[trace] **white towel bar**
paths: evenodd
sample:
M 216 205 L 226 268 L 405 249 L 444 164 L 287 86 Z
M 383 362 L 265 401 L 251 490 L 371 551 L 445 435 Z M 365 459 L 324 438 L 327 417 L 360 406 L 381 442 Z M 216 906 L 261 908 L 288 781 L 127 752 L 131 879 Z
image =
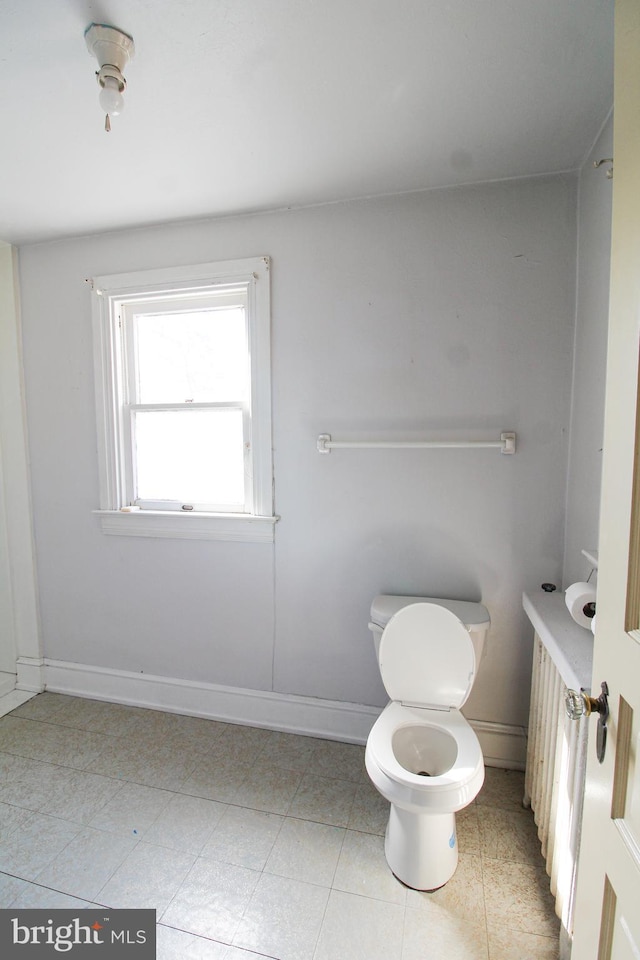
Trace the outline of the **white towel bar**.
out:
M 499 441 L 365 441 L 333 441 L 330 434 L 320 434 L 317 441 L 318 452 L 322 454 L 329 454 L 332 449 L 361 448 L 395 448 L 412 449 L 435 448 L 498 448 L 502 454 L 516 454 L 516 432 L 502 432 Z

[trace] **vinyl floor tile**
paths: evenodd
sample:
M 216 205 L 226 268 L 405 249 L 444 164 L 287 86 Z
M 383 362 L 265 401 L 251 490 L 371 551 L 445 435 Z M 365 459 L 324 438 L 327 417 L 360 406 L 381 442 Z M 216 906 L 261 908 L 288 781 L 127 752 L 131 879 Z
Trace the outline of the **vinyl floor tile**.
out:
M 129 745 L 126 738 L 117 738 L 110 742 L 108 753 L 102 753 L 91 761 L 87 768 L 92 772 L 99 773 L 119 779 L 131 780 L 137 783 L 168 790 L 178 790 L 189 777 L 200 762 L 202 754 L 196 749 L 187 749 L 183 746 L 162 743 L 137 742 Z
M 24 891 L 29 888 L 30 884 L 29 882 L 15 876 L 0 872 L 0 907 L 5 908 L 11 906 L 12 902 Z
M 476 799 L 477 804 L 509 809 L 522 810 L 524 793 L 524 773 L 516 770 L 505 770 L 486 766 L 484 783 Z
M 548 937 L 530 933 L 526 933 L 509 928 L 489 932 L 489 960 L 512 960 L 515 956 L 523 960 L 558 960 L 559 954 L 559 945 L 557 937 Z
M 216 757 L 208 756 L 200 760 L 196 765 L 190 775 L 179 788 L 180 792 L 226 803 L 234 803 L 239 799 L 241 786 L 250 772 L 250 765 L 227 757 Z
M 35 878 L 41 884 L 82 899 L 94 901 L 97 894 L 138 841 L 110 834 L 85 826 L 75 836 L 49 864 L 39 872 Z
M 488 929 L 504 928 L 556 938 L 559 933 L 559 922 L 553 910 L 553 901 L 549 888 L 549 881 L 544 866 L 501 860 L 483 859 L 482 865 Z
M 114 703 L 77 698 L 67 698 L 59 710 L 55 711 L 49 719 L 61 725 L 113 737 L 126 736 L 135 736 L 137 718 L 140 711 L 136 708 Z
M 224 804 L 202 798 L 181 794 L 172 794 L 171 799 L 145 833 L 145 841 L 196 855 L 200 854 L 214 832 L 228 807 Z
M 207 939 L 158 923 L 157 928 L 156 953 L 156 960 L 227 960 L 228 952 L 228 945 L 219 942 Z
M 60 712 L 66 704 L 79 702 L 79 698 L 71 697 L 66 695 L 44 692 L 34 697 L 11 712 L 11 716 L 29 719 L 52 721 Z M 87 701 L 95 705 L 97 701 Z
M 405 905 L 407 897 L 407 889 L 391 872 L 386 861 L 384 851 L 384 838 L 377 835 L 362 833 L 350 830 L 346 832 L 333 882 L 334 888 L 342 891 Z
M 202 856 L 223 861 L 256 870 L 263 870 L 283 823 L 283 817 L 265 812 L 231 805 L 226 807 L 218 824 L 201 851 Z
M 483 856 L 492 859 L 502 859 L 527 863 L 535 862 L 536 855 L 541 857 L 541 847 L 536 827 L 529 812 L 523 809 L 518 810 L 491 807 L 484 805 L 477 805 L 474 810 L 478 820 L 480 845 Z
M 315 748 L 323 742 L 315 738 L 286 733 L 274 733 L 267 742 L 260 754 L 260 762 L 268 763 L 281 768 L 305 772 L 310 769 Z
M 167 924 L 194 934 L 231 943 L 260 877 L 260 872 L 243 867 L 199 857 L 160 919 Z
M 288 810 L 290 816 L 344 827 L 348 825 L 358 786 L 356 782 L 305 774 Z
M 480 829 L 479 820 L 479 809 L 476 804 L 472 804 L 456 813 L 456 831 L 458 846 L 461 853 L 481 854 L 481 849 Z
M 330 891 L 326 888 L 286 878 L 262 874 L 251 899 L 243 915 L 233 940 L 234 945 L 283 960 L 312 960 Z
M 300 785 L 303 774 L 297 771 L 273 767 L 273 765 L 257 763 L 250 766 L 238 788 L 234 802 L 247 807 L 277 814 L 286 814 Z
M 436 918 L 432 915 L 427 916 L 420 910 L 407 908 L 405 919 L 402 960 L 461 960 L 488 960 L 489 956 L 486 928 L 484 923 L 475 923 L 461 919 L 456 914 L 442 912 Z M 524 960 L 524 955 L 512 953 L 509 960 L 513 960 L 517 957 Z
M 19 830 L 12 833 L 6 841 L 0 844 L 0 870 L 27 880 L 34 880 L 42 870 L 56 858 L 76 836 L 81 829 L 79 825 L 33 812 L 21 826 Z
M 434 921 L 444 914 L 453 915 L 468 922 L 480 924 L 485 921 L 485 892 L 483 881 L 482 860 L 480 856 L 461 853 L 456 871 L 451 879 L 442 887 L 430 893 L 413 890 L 407 890 L 407 907 L 422 913 L 425 918 L 431 917 Z
M 333 881 L 346 830 L 334 826 L 297 819 L 289 818 L 284 821 L 269 857 L 264 868 L 264 872 L 288 878 L 330 887 Z
M 364 763 L 364 747 L 359 745 L 325 740 L 320 742 L 314 749 L 312 757 L 312 772 L 318 777 L 329 777 L 361 783 L 368 781 Z
M 46 804 L 50 796 L 49 784 L 55 773 L 54 765 L 26 758 L 5 753 L 0 753 L 0 801 L 19 806 L 30 810 L 37 811 Z
M 389 805 L 373 786 L 369 784 L 358 784 L 349 816 L 348 827 L 355 830 L 384 836 L 389 816 Z
M 506 960 L 516 956 L 533 960 L 557 960 L 559 927 L 530 809 L 522 808 L 523 774 L 489 768 L 478 800 L 456 816 L 460 858 L 456 874 L 443 888 L 430 894 L 410 890 L 394 878 L 383 855 L 388 806 L 367 779 L 361 746 L 47 693 L 0 717 L 0 906 L 87 908 L 94 905 L 151 906 L 158 911 L 158 960 L 439 960 Z
M 14 900 L 9 904 L 12 908 L 21 909 L 62 909 L 81 910 L 94 906 L 89 902 L 34 883 L 28 883 L 18 894 Z
M 47 798 L 40 808 L 40 812 L 84 824 L 89 823 L 121 789 L 123 784 L 113 779 L 79 770 L 75 770 L 62 766 L 52 766 L 48 774 L 47 789 Z
M 174 796 L 171 792 L 135 783 L 119 784 L 117 793 L 101 807 L 99 811 L 91 818 L 90 825 L 94 828 L 138 840 L 142 838 L 163 812 Z
M 0 750 L 5 752 L 35 760 L 39 760 L 64 765 L 78 769 L 83 769 L 98 755 L 103 744 L 102 738 L 92 734 L 40 721 L 20 718 L 9 715 L 0 720 Z
M 135 735 L 138 743 L 155 745 L 162 744 L 171 747 L 181 747 L 191 750 L 196 750 L 204 755 L 211 751 L 229 725 L 225 723 L 202 718 L 144 710 L 136 720 Z
M 251 765 L 260 761 L 262 753 L 274 736 L 273 732 L 260 728 L 255 728 L 229 723 L 212 745 L 210 752 L 212 756 L 222 757 L 246 763 Z
M 404 906 L 333 890 L 332 889 L 313 960 L 401 960 L 404 917 Z
M 32 813 L 27 809 L 21 808 L 13 805 L 0 802 L 0 843 L 5 841 L 30 819 Z
M 96 896 L 97 901 L 114 908 L 143 908 L 156 909 L 160 914 L 164 911 L 176 893 L 195 861 L 195 856 L 140 841 L 113 874 Z

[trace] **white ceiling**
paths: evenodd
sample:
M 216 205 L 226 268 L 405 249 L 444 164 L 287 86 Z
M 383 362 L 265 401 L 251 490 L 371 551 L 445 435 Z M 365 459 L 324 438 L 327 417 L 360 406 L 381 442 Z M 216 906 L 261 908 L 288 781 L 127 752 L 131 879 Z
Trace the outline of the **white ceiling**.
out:
M 575 169 L 583 159 L 612 105 L 613 0 L 117 0 L 0 0 L 0 239 L 18 243 L 172 220 L 230 214 Z M 135 37 L 136 55 L 127 68 L 126 109 L 106 135 L 97 99 L 96 63 L 85 48 L 84 31 L 92 21 L 115 25 Z

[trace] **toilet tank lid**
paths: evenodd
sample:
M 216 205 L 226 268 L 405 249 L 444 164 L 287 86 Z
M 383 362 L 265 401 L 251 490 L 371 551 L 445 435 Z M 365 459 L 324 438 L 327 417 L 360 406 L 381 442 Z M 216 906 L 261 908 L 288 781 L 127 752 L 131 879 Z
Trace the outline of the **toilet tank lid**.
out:
M 373 600 L 370 611 L 371 622 L 384 628 L 392 616 L 404 607 L 411 604 L 428 602 L 442 606 L 449 610 L 468 627 L 490 623 L 490 617 L 488 611 L 481 603 L 421 596 L 378 595 Z

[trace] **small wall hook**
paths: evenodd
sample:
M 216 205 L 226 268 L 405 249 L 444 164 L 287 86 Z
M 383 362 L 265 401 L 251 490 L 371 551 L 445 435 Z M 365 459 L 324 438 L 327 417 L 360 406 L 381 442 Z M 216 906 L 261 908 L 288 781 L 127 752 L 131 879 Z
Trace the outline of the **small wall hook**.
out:
M 613 158 L 604 158 L 593 162 L 593 167 L 597 169 L 601 166 L 606 163 L 613 163 Z M 606 175 L 608 179 L 613 179 L 613 166 L 606 171 Z

